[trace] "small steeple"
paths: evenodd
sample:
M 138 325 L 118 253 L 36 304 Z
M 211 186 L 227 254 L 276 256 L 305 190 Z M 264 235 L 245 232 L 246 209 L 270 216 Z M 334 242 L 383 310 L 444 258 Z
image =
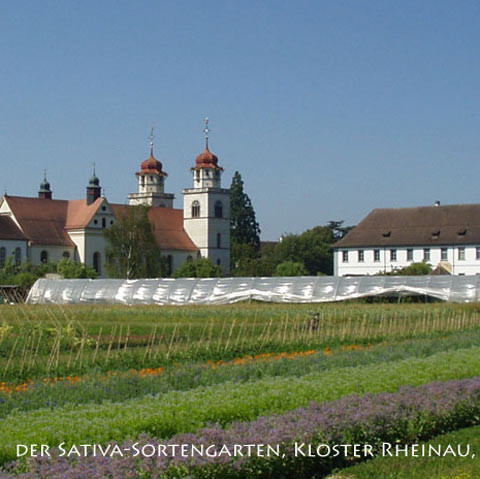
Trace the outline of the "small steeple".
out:
M 44 171 L 44 178 L 40 185 L 40 189 L 38 193 L 38 197 L 41 199 L 52 199 L 52 193 L 51 188 L 46 176 L 46 168 Z
M 96 176 L 96 172 L 95 163 L 93 163 L 93 174 L 89 181 L 87 188 L 86 201 L 87 199 L 87 205 L 89 205 L 96 201 L 101 195 L 101 190 L 99 178 Z

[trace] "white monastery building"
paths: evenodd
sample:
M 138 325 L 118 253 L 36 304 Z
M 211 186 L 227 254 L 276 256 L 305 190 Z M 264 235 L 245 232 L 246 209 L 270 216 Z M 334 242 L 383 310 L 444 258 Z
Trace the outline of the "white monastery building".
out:
M 334 245 L 334 276 L 345 276 L 371 275 L 403 268 L 415 262 L 426 262 L 439 271 L 455 275 L 469 275 L 480 274 L 480 204 L 442 206 L 437 201 L 435 206 L 387 209 L 375 209 L 343 238 Z
M 206 149 L 196 159 L 195 165 L 191 169 L 193 177 L 193 186 L 183 191 L 184 199 L 183 209 L 173 209 L 174 194 L 164 192 L 167 175 L 162 164 L 154 157 L 152 132 L 149 158 L 144 161 L 136 175 L 138 182 L 138 192 L 129 194 L 129 205 L 113 204 L 101 195 L 100 181 L 94 173 L 87 186 L 85 198 L 74 200 L 53 200 L 51 187 L 45 176 L 37 197 L 25 197 L 4 195 L 0 202 L 0 267 L 4 267 L 7 257 L 12 256 L 16 265 L 28 260 L 36 265 L 48 261 L 57 262 L 63 258 L 69 258 L 95 268 L 100 278 L 106 276 L 104 263 L 107 242 L 102 233 L 133 205 L 145 204 L 151 207 L 148 214 L 156 242 L 164 256 L 168 257 L 171 273 L 179 268 L 185 261 L 202 257 L 210 258 L 228 274 L 230 270 L 230 203 L 229 190 L 221 187 L 222 167 L 218 165 L 218 158 L 208 149 L 208 119 L 205 120 Z

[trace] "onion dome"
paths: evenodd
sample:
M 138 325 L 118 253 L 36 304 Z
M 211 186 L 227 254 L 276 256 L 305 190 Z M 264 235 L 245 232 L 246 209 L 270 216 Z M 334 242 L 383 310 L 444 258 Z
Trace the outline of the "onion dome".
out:
M 191 170 L 196 170 L 202 168 L 211 168 L 219 170 L 223 170 L 223 168 L 218 165 L 218 157 L 209 150 L 208 143 L 209 134 L 210 130 L 208 126 L 209 120 L 208 118 L 205 118 L 205 130 L 204 128 L 205 136 L 205 148 L 204 152 L 197 156 L 196 161 L 196 165 Z
M 156 159 L 153 154 L 153 149 L 152 147 L 150 157 L 141 163 L 141 171 L 137 173 L 137 175 L 144 174 L 157 174 L 163 176 L 167 176 L 167 174 L 162 170 L 163 166 L 161 162 Z
M 42 193 L 50 192 L 51 191 L 51 187 L 50 184 L 46 178 L 46 175 L 41 183 L 39 192 Z
M 219 168 L 218 163 L 218 157 L 214 154 L 206 147 L 205 151 L 196 157 L 196 167 L 199 168 L 205 167 L 218 169 Z
M 99 182 L 100 182 L 99 178 L 94 173 L 92 177 L 90 178 L 89 182 L 89 186 L 95 186 L 95 187 L 99 186 Z

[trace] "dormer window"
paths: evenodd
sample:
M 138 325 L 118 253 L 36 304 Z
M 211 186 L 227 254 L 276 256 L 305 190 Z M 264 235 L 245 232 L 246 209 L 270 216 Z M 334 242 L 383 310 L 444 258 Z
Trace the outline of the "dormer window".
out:
M 438 239 L 440 235 L 440 231 L 439 230 L 437 231 L 432 232 L 432 239 Z
M 385 238 L 389 238 L 391 235 L 391 231 L 386 231 L 382 233 L 382 236 Z
M 461 236 L 465 236 L 467 231 L 467 229 L 465 228 L 463 229 L 459 231 L 458 230 L 458 235 Z

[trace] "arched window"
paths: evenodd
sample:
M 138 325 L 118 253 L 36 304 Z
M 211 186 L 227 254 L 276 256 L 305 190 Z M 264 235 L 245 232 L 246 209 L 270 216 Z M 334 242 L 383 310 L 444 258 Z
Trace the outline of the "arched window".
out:
M 101 272 L 101 256 L 99 252 L 95 252 L 93 255 L 93 267 L 98 274 L 102 273 Z
M 222 218 L 223 216 L 223 206 L 221 201 L 217 201 L 215 204 L 215 217 L 218 218 Z
M 217 248 L 221 248 L 221 235 L 219 232 L 217 235 Z
M 216 263 L 219 267 L 221 264 L 221 260 L 219 259 L 217 259 Z
M 21 264 L 22 258 L 22 254 L 20 246 L 15 249 L 15 263 L 17 266 Z
M 68 259 L 70 258 L 70 254 L 69 251 L 64 251 L 62 255 L 64 259 L 65 258 Z
M 106 218 L 103 217 L 102 220 L 102 228 L 105 228 L 106 226 Z
M 48 252 L 46 250 L 42 250 L 40 254 L 40 259 L 41 263 L 45 263 L 44 264 L 48 262 Z
M 193 259 L 191 255 L 188 255 L 186 259 L 186 261 L 190 262 L 194 260 Z
M 2 268 L 5 266 L 6 258 L 6 249 L 5 247 L 1 247 L 0 250 L 0 268 Z
M 192 217 L 195 218 L 200 217 L 200 204 L 198 201 L 194 201 L 192 204 Z
M 169 276 L 172 274 L 173 270 L 173 259 L 172 255 L 168 255 L 167 258 L 167 275 Z

